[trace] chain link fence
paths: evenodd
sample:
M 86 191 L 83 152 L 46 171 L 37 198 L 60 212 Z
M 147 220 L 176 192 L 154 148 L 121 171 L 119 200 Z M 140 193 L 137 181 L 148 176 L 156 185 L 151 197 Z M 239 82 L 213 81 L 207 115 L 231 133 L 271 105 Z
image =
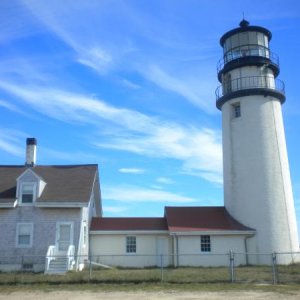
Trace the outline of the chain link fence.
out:
M 86 282 L 105 283 L 131 283 L 154 282 L 183 283 L 255 283 L 278 284 L 300 284 L 300 252 L 294 253 L 275 253 L 269 254 L 247 253 L 236 253 L 231 251 L 227 253 L 216 254 L 210 253 L 205 254 L 155 255 L 138 255 L 134 254 L 126 255 L 100 255 L 75 257 L 74 270 L 66 272 L 64 276 L 54 276 L 58 273 L 51 275 L 44 273 L 46 260 L 44 256 L 22 256 L 14 257 L 0 256 L 0 284 L 10 283 L 38 283 L 42 282 L 59 283 L 82 283 Z M 84 262 L 82 271 L 74 271 L 80 267 L 75 261 Z M 287 264 L 284 262 L 291 261 L 292 258 L 293 263 Z

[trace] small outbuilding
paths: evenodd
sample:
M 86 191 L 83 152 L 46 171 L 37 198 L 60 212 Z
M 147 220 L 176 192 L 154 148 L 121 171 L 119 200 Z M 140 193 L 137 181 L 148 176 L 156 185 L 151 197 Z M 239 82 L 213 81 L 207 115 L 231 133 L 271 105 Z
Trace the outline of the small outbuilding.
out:
M 175 266 L 215 266 L 228 265 L 228 254 L 230 250 L 241 253 L 248 252 L 247 245 L 247 240 L 255 235 L 255 230 L 247 227 L 238 222 L 230 216 L 224 207 L 165 207 L 164 218 L 108 218 L 98 217 L 92 219 L 90 231 L 90 248 L 91 260 L 97 264 L 108 266 L 130 267 Z M 247 258 L 245 254 L 239 257 L 237 264 L 247 264 Z

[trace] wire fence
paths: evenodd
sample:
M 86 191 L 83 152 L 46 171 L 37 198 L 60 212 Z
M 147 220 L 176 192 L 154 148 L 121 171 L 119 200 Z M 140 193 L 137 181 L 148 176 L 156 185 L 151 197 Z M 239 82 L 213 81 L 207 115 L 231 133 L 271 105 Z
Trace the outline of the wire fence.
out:
M 251 283 L 282 284 L 300 284 L 300 252 L 263 254 L 253 253 L 235 253 L 231 251 L 227 253 L 215 254 L 209 253 L 199 254 L 161 255 L 99 255 L 74 257 L 73 271 L 58 269 L 45 273 L 46 260 L 45 256 L 0 256 L 0 284 L 25 283 L 82 283 L 86 282 L 103 283 L 131 283 L 154 282 L 183 283 Z M 61 257 L 55 256 L 52 261 L 58 261 Z M 57 274 L 64 274 L 64 276 L 54 276 Z

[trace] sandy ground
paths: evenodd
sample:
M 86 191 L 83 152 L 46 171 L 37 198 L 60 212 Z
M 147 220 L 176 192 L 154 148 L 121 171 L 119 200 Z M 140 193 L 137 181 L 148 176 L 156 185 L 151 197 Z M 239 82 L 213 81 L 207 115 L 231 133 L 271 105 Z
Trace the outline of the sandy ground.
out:
M 15 292 L 7 294 L 0 294 L 0 300 L 38 300 L 90 300 L 98 299 L 113 300 L 126 300 L 130 299 L 135 300 L 142 299 L 163 300 L 186 299 L 184 300 L 203 299 L 224 299 L 242 299 L 240 300 L 249 299 L 265 299 L 276 300 L 281 299 L 296 300 L 300 299 L 300 292 L 292 295 L 288 295 L 276 293 L 264 292 L 189 292 L 118 292 L 90 292 L 86 291 L 82 292 L 62 291 L 54 292 L 42 292 L 39 291 L 35 292 L 29 292 L 23 293 L 19 292 Z

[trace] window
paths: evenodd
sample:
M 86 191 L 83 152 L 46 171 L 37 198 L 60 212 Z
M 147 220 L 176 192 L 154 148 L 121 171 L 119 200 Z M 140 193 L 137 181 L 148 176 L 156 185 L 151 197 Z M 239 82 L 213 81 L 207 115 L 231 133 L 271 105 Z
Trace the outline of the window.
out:
M 248 45 L 249 43 L 249 37 L 248 32 L 242 32 L 240 33 L 239 34 L 239 45 Z
M 211 252 L 211 243 L 210 236 L 208 235 L 201 235 L 201 252 Z
M 257 32 L 251 31 L 253 32 L 248 32 L 249 38 L 249 44 L 252 45 L 256 45 L 257 43 Z
M 22 183 L 21 186 L 21 203 L 24 204 L 32 204 L 35 199 L 35 184 L 33 183 Z
M 223 94 L 226 95 L 227 93 L 231 93 L 232 91 L 232 86 L 231 75 L 232 74 L 228 73 L 224 75 L 223 80 Z
M 240 103 L 236 103 L 232 105 L 233 115 L 232 113 L 233 117 L 233 118 L 237 118 L 241 116 L 241 110 Z
M 265 42 L 264 34 L 259 32 L 257 34 L 258 41 L 258 45 L 264 46 Z
M 32 271 L 33 269 L 33 264 L 31 263 L 23 263 L 22 268 L 24 271 Z
M 230 37 L 231 41 L 231 49 L 233 49 L 239 46 L 240 45 L 239 42 L 239 36 L 240 35 L 236 34 L 234 35 L 233 35 Z
M 136 237 L 134 236 L 127 236 L 126 239 L 126 253 L 136 253 Z
M 17 225 L 16 242 L 16 246 L 19 247 L 24 247 L 24 248 L 28 247 L 32 247 L 33 233 L 33 224 L 31 223 L 18 223 Z

